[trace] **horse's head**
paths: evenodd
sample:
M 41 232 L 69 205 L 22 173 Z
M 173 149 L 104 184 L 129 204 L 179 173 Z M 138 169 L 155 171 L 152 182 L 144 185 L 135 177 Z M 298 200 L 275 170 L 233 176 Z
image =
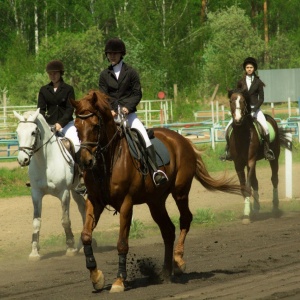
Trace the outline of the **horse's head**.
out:
M 99 155 L 107 149 L 107 148 L 112 130 L 116 130 L 116 126 L 113 119 L 108 101 L 108 97 L 104 94 L 98 91 L 92 90 L 88 94 L 78 101 L 70 100 L 75 110 L 76 119 L 75 120 L 75 126 L 77 129 L 79 138 L 81 142 L 80 149 L 81 147 L 81 162 L 84 169 L 93 168 Z
M 248 97 L 249 97 L 247 91 L 236 89 L 238 90 L 232 90 L 228 91 L 228 96 L 230 100 L 230 109 L 234 125 L 241 125 L 246 116 L 250 114 L 251 110 Z
M 31 158 L 36 149 L 39 137 L 39 129 L 36 120 L 39 114 L 39 108 L 35 111 L 30 111 L 26 112 L 22 115 L 21 115 L 15 111 L 14 112 L 15 117 L 20 121 L 16 130 L 19 146 L 18 161 L 21 166 L 28 166 Z

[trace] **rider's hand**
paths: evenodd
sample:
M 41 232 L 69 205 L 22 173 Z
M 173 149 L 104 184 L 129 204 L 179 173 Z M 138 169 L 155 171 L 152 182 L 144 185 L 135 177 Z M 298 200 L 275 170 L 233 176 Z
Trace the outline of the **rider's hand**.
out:
M 61 125 L 59 123 L 55 123 L 55 129 L 58 133 L 62 128 Z
M 112 115 L 114 118 L 117 114 L 114 110 L 111 110 Z
M 125 107 L 122 108 L 122 113 L 126 115 L 129 113 L 128 109 Z

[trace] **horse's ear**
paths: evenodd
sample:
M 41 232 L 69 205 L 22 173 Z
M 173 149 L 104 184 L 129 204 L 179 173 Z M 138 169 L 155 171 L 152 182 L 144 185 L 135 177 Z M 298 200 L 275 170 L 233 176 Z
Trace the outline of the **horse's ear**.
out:
M 98 96 L 96 92 L 97 91 L 93 91 L 92 99 L 92 103 L 95 104 L 98 100 Z
M 227 89 L 228 98 L 232 98 L 231 97 L 233 93 L 233 89 Z
M 15 111 L 13 111 L 15 117 L 20 121 L 25 121 L 25 118 L 21 115 Z
M 40 108 L 38 108 L 33 115 L 31 115 L 28 117 L 28 121 L 34 122 L 38 116 L 40 111 Z

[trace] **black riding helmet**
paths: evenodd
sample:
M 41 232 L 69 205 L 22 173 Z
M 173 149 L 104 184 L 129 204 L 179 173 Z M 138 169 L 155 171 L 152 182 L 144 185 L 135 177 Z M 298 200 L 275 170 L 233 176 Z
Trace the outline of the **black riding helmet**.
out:
M 46 67 L 46 72 L 56 71 L 60 72 L 63 76 L 64 72 L 64 67 L 63 63 L 59 60 L 53 60 L 49 62 Z
M 254 69 L 255 72 L 257 69 L 257 63 L 255 59 L 256 58 L 250 57 L 249 57 L 245 59 L 243 65 L 243 69 L 245 70 L 246 65 L 250 64 L 253 65 Z
M 112 38 L 108 40 L 105 46 L 105 54 L 106 56 L 108 52 L 115 53 L 121 53 L 123 57 L 125 54 L 126 56 L 126 48 L 124 43 L 121 39 L 117 38 Z

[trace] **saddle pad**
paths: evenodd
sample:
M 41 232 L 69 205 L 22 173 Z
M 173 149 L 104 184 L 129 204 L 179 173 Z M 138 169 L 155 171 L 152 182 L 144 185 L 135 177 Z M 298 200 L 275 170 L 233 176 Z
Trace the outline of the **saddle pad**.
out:
M 253 123 L 255 124 L 254 125 L 259 136 L 260 140 L 261 143 L 262 141 L 262 139 L 264 135 L 264 130 L 261 124 L 257 121 Z M 275 131 L 273 127 L 268 120 L 267 122 L 269 133 L 270 142 L 272 142 L 275 138 Z
M 168 151 L 166 147 L 158 138 L 155 137 L 151 139 L 151 143 L 152 143 L 155 149 L 156 153 L 156 161 L 158 166 L 161 166 L 169 164 L 170 160 L 170 157 Z M 138 153 L 137 155 L 136 149 L 131 138 L 129 138 L 127 139 L 130 151 L 133 157 L 136 159 L 138 158 Z

